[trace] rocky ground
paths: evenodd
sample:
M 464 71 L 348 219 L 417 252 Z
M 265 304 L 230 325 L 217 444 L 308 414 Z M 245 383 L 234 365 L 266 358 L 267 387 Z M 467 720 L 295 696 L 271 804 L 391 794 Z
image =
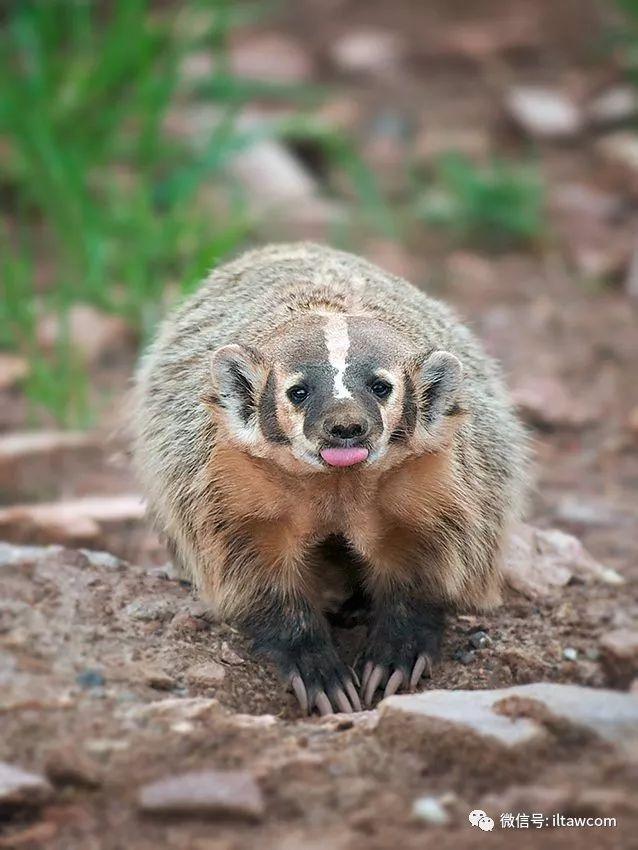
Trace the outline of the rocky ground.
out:
M 508 588 L 504 607 L 488 616 L 463 615 L 451 624 L 441 662 L 416 696 L 396 696 L 362 715 L 301 719 L 293 697 L 283 692 L 273 673 L 254 662 L 238 633 L 210 619 L 189 588 L 175 579 L 160 541 L 148 531 L 129 465 L 123 422 L 135 344 L 126 326 L 83 306 L 71 321 L 75 342 L 89 365 L 99 406 L 98 428 L 88 433 L 31 430 L 20 382 L 26 365 L 10 355 L 0 355 L 0 540 L 0 648 L 0 848 L 235 850 L 251 848 L 326 850 L 485 846 L 629 848 L 638 824 L 635 790 L 638 773 L 638 498 L 638 419 L 635 242 L 638 202 L 635 131 L 620 118 L 601 117 L 601 103 L 631 112 L 636 106 L 616 94 L 624 83 L 618 61 L 592 61 L 591 37 L 601 31 L 595 4 L 480 2 L 460 16 L 455 5 L 305 0 L 274 24 L 245 31 L 234 46 L 233 63 L 258 75 L 329 83 L 333 91 L 322 112 L 356 134 L 389 193 L 401 199 L 404 157 L 415 154 L 425 162 L 454 139 L 480 161 L 487 152 L 518 152 L 531 142 L 548 186 L 551 238 L 536 250 L 487 255 L 419 230 L 401 243 L 363 236 L 353 247 L 451 301 L 505 366 L 512 389 L 533 436 L 538 469 L 528 526 L 518 531 L 507 560 Z M 309 152 L 268 147 L 237 166 L 243 180 L 278 167 L 279 179 L 257 185 L 307 200 L 307 215 L 268 226 L 276 236 L 330 236 L 325 223 L 336 211 L 317 194 L 324 176 Z M 550 826 L 553 817 L 615 817 L 615 828 Z M 344 653 L 354 662 L 364 637 L 359 629 L 337 633 Z M 467 817 L 478 808 L 496 820 L 488 838 Z M 518 828 L 501 825 L 500 814 L 519 815 Z M 201 72 L 201 56 L 188 71 Z

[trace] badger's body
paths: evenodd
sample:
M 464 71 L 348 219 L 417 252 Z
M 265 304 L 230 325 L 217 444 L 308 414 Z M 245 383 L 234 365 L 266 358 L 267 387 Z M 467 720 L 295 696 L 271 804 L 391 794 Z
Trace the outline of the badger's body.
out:
M 520 512 L 527 464 L 524 434 L 509 405 L 498 370 L 471 334 L 446 307 L 405 282 L 352 255 L 310 244 L 268 246 L 217 269 L 164 325 L 138 370 L 136 411 L 136 463 L 155 522 L 166 535 L 173 557 L 219 614 L 240 624 L 289 678 L 302 704 L 325 710 L 359 706 L 349 672 L 337 658 L 324 615 L 331 552 L 338 550 L 348 569 L 343 583 L 369 601 L 369 636 L 363 686 L 367 702 L 388 675 L 387 693 L 417 680 L 439 647 L 445 609 L 492 607 L 499 599 L 499 556 L 508 527 Z

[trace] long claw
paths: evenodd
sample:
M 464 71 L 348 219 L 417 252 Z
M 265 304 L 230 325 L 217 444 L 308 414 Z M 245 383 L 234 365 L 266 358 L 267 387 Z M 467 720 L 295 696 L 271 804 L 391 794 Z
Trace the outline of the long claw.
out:
M 395 670 L 390 677 L 385 688 L 384 694 L 384 698 L 388 697 L 396 693 L 404 679 L 404 673 L 400 670 Z
M 334 701 L 337 705 L 340 711 L 344 713 L 352 713 L 353 709 L 346 695 L 342 689 L 338 689 L 333 696 Z
M 373 662 L 369 661 L 365 664 L 363 671 L 360 689 L 361 693 L 365 692 L 366 687 L 370 676 L 374 667 Z
M 362 686 L 359 678 L 354 668 L 349 666 L 349 670 L 356 686 L 358 687 Z
M 375 693 L 384 676 L 384 669 L 381 665 L 377 665 L 372 671 L 367 682 L 364 698 L 364 702 L 367 707 L 370 707 Z
M 304 682 L 299 674 L 293 674 L 291 681 L 291 686 L 303 712 L 307 715 L 309 709 L 308 698 L 306 688 Z
M 410 680 L 410 688 L 414 690 L 425 670 L 428 666 L 429 658 L 425 655 L 419 655 L 414 665 Z
M 346 692 L 355 711 L 362 711 L 362 708 L 360 700 L 356 690 L 352 682 L 348 681 L 345 685 Z
M 333 709 L 330 701 L 324 691 L 320 691 L 317 695 L 315 699 L 315 704 L 321 716 L 329 715 L 333 713 Z

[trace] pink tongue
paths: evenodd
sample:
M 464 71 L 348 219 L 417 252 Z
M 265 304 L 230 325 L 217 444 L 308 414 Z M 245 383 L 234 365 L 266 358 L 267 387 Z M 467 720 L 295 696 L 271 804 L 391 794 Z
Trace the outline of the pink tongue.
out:
M 365 461 L 369 453 L 367 449 L 354 447 L 355 448 L 328 448 L 324 449 L 320 452 L 321 456 L 326 463 L 335 467 L 347 467 Z

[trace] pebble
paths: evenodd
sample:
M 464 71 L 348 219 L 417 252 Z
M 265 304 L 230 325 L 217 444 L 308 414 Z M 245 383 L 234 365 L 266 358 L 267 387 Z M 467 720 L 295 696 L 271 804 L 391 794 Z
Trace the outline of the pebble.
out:
M 231 666 L 237 666 L 242 665 L 245 663 L 244 659 L 225 642 L 222 645 L 220 656 L 221 661 Z
M 225 676 L 225 668 L 220 664 L 214 661 L 210 661 L 195 665 L 187 669 L 185 673 L 185 678 L 190 684 L 202 687 L 213 687 L 219 685 L 223 680 Z
M 461 650 L 457 650 L 454 655 L 455 660 L 459 661 L 461 664 L 466 665 L 473 663 L 475 656 L 475 652 L 471 650 L 469 651 Z
M 604 634 L 600 640 L 601 660 L 606 674 L 612 685 L 619 687 L 628 687 L 632 681 L 638 674 L 638 630 L 622 628 Z
M 413 816 L 417 819 L 433 825 L 444 825 L 449 823 L 450 818 L 448 813 L 438 798 L 433 796 L 424 796 L 415 800 L 412 807 Z
M 144 812 L 168 815 L 214 816 L 244 820 L 259 820 L 264 816 L 265 804 L 260 788 L 251 774 L 245 771 L 226 771 L 208 770 L 173 776 L 144 786 L 139 792 L 138 801 L 139 808 Z
M 475 649 L 483 649 L 491 645 L 492 641 L 488 634 L 483 631 L 478 631 L 471 634 L 469 638 L 469 642 L 471 646 Z
M 163 621 L 171 619 L 175 613 L 176 609 L 176 602 L 171 599 L 160 599 L 152 598 L 150 599 L 141 599 L 133 601 L 126 607 L 125 612 L 128 616 L 135 620 L 144 621 L 154 621 L 158 620 Z
M 143 667 L 140 672 L 143 680 L 146 685 L 156 690 L 163 690 L 161 691 L 171 690 L 175 684 L 175 679 L 163 669 L 151 667 Z
M 45 773 L 54 785 L 70 786 L 93 789 L 99 787 L 102 783 L 97 765 L 83 754 L 75 749 L 73 745 L 69 744 L 50 751 L 45 761 Z
M 572 647 L 566 647 L 563 651 L 563 658 L 568 661 L 573 662 L 578 659 L 578 652 L 576 648 Z
M 52 795 L 53 789 L 45 777 L 38 774 L 28 772 L 18 767 L 4 762 L 0 762 L 0 806 L 39 806 L 48 801 Z
M 91 689 L 103 687 L 106 681 L 104 675 L 98 669 L 86 669 L 78 674 L 76 677 L 76 682 L 82 689 Z
M 348 73 L 371 74 L 386 74 L 395 70 L 400 66 L 405 50 L 405 45 L 397 35 L 381 30 L 366 29 L 347 33 L 335 42 L 332 49 L 332 58 L 335 65 L 342 71 Z
M 529 136 L 543 140 L 560 140 L 573 137 L 583 128 L 583 118 L 575 104 L 559 91 L 535 86 L 516 86 L 509 91 L 506 100 L 506 110 L 514 122 Z

